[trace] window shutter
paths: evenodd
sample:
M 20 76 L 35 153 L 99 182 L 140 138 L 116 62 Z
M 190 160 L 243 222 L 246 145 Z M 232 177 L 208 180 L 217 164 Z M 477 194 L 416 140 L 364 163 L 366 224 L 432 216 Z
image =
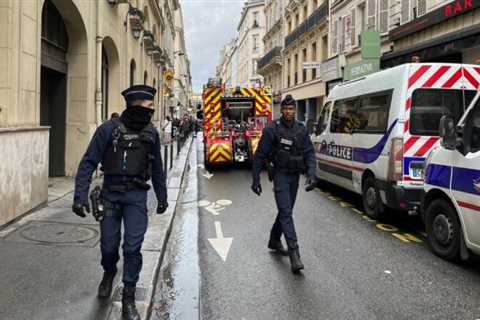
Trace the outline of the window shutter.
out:
M 345 19 L 340 18 L 337 22 L 338 23 L 337 30 L 337 37 L 339 40 L 339 53 L 341 53 L 344 51 L 345 39 L 345 32 L 344 23 Z
M 351 13 L 351 35 L 350 33 L 351 39 L 351 45 L 352 47 L 356 46 L 356 9 L 354 8 Z
M 379 31 L 380 33 L 384 33 L 388 32 L 388 0 L 379 0 Z
M 408 0 L 402 0 L 401 3 L 401 24 L 407 23 L 410 19 L 409 15 L 410 11 L 410 4 L 409 6 L 410 1 Z
M 421 16 L 426 14 L 426 0 L 418 0 L 417 5 L 417 12 L 418 16 Z
M 376 0 L 368 0 L 367 5 L 368 5 L 367 10 L 367 30 L 375 30 L 376 28 Z
M 331 44 L 331 49 L 332 55 L 333 55 L 337 54 L 338 50 L 337 49 L 337 21 L 332 21 Z

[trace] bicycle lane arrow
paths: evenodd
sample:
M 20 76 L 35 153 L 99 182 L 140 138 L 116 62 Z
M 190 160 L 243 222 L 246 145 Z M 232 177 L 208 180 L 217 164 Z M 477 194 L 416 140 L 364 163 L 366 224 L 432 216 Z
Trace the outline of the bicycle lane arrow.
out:
M 225 263 L 232 243 L 233 241 L 233 237 L 224 238 L 221 223 L 222 222 L 216 221 L 215 222 L 216 238 L 210 238 L 208 239 L 210 243 L 215 250 Z

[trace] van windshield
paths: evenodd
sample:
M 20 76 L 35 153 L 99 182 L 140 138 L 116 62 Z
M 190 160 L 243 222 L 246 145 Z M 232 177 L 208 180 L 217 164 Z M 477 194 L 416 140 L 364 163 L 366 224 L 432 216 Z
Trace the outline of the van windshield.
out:
M 457 123 L 463 114 L 464 110 L 468 107 L 475 95 L 476 91 L 472 90 L 433 89 L 418 89 L 413 92 L 410 119 L 410 130 L 411 134 L 419 135 L 434 136 L 439 135 L 439 123 L 442 116 L 447 114 L 452 115 Z

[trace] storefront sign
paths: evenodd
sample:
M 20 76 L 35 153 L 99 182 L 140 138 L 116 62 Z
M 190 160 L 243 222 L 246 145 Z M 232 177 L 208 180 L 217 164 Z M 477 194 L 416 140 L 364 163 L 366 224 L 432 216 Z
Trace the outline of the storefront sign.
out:
M 344 70 L 344 80 L 351 80 L 379 71 L 380 67 L 380 63 L 379 59 L 372 59 L 370 60 L 364 60 L 360 62 L 352 64 L 346 66 Z
M 321 63 L 320 69 L 321 75 L 321 79 L 325 82 L 332 80 L 341 78 L 342 77 L 341 72 L 340 60 L 338 56 L 334 58 Z
M 363 59 L 376 59 L 380 58 L 381 54 L 380 36 L 379 32 L 375 31 L 366 31 L 361 33 L 361 54 Z
M 425 15 L 411 21 L 389 32 L 389 37 L 391 41 L 396 40 L 412 34 L 424 29 L 473 10 L 480 7 L 480 0 L 455 0 Z

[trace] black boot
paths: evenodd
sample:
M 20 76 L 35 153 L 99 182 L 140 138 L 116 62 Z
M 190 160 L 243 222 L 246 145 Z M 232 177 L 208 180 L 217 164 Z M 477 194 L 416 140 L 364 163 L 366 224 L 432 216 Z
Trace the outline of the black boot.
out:
M 140 317 L 136 308 L 135 303 L 135 287 L 124 287 L 123 291 L 122 300 L 122 315 L 123 319 L 128 320 L 140 320 Z
M 281 255 L 286 256 L 288 255 L 288 252 L 283 245 L 280 239 L 277 239 L 271 236 L 268 244 L 268 248 L 272 250 Z
M 109 298 L 112 292 L 113 281 L 115 277 L 116 273 L 117 272 L 110 273 L 104 272 L 103 278 L 98 288 L 98 298 L 105 299 L 105 298 Z
M 291 269 L 293 273 L 299 273 L 300 270 L 304 269 L 304 266 L 300 259 L 299 249 L 297 243 L 294 241 L 288 241 L 287 239 L 289 258 L 290 256 Z
M 299 273 L 300 270 L 304 269 L 304 266 L 300 259 L 300 256 L 298 248 L 297 249 L 291 250 L 289 250 L 289 254 L 291 265 L 291 269 L 293 273 Z

